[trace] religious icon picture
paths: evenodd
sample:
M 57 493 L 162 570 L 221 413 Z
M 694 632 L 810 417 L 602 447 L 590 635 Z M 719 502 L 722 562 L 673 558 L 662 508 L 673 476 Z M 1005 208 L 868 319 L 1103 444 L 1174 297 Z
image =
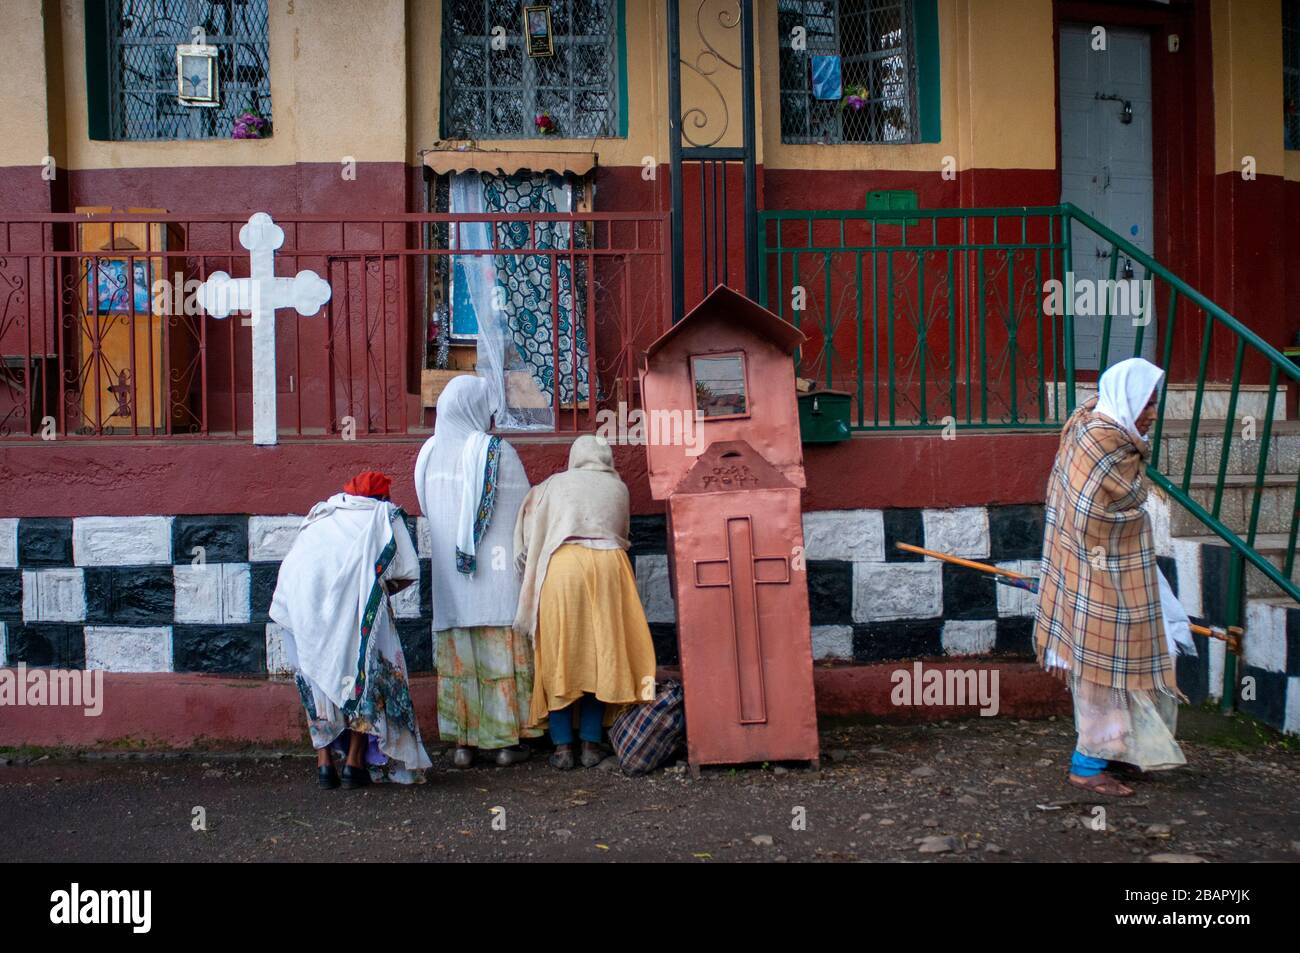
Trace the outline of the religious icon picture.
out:
M 218 51 L 215 46 L 193 45 L 178 45 L 176 51 L 178 100 L 185 105 L 201 107 L 215 107 L 220 105 L 218 75 L 216 67 Z
M 743 352 L 722 354 L 694 355 L 690 359 L 697 409 L 706 419 L 748 416 L 748 410 L 745 365 Z
M 127 282 L 127 261 L 123 259 L 106 259 L 87 265 L 87 278 L 89 282 L 93 271 L 94 295 L 90 302 L 99 313 L 130 313 L 134 304 L 134 312 L 140 315 L 147 315 L 151 313 L 149 270 L 146 262 L 134 261 L 134 281 Z
M 546 5 L 524 6 L 523 11 L 528 56 L 533 57 L 548 57 L 554 54 L 550 6 Z

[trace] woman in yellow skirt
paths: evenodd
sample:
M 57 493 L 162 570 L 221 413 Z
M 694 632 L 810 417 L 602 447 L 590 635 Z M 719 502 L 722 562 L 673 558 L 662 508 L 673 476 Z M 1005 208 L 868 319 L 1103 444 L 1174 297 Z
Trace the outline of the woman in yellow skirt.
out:
M 523 574 L 516 631 L 533 639 L 535 670 L 529 725 L 538 726 L 547 719 L 556 749 L 549 762 L 558 769 L 573 768 L 574 720 L 578 720 L 582 766 L 591 767 L 602 761 L 602 728 L 622 705 L 654 700 L 655 659 L 652 641 L 628 558 L 629 494 L 614 468 L 609 444 L 599 437 L 581 436 L 572 444 L 568 470 L 553 476 L 531 490 L 519 512 L 515 530 L 515 559 Z

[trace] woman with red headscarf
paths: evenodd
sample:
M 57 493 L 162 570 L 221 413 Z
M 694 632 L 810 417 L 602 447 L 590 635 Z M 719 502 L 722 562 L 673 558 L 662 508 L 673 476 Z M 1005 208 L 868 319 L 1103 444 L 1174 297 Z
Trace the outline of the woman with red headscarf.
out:
M 430 761 L 422 743 L 409 692 L 407 671 L 390 602 L 392 595 L 419 580 L 419 562 L 400 508 L 389 501 L 390 478 L 372 471 L 357 475 L 341 492 L 312 508 L 280 569 L 269 615 L 284 628 L 284 650 L 293 668 L 318 760 L 318 781 L 322 788 L 337 788 L 341 781 L 331 759 L 332 749 L 344 759 L 341 782 L 344 788 L 363 787 L 375 777 L 405 783 L 422 782 Z

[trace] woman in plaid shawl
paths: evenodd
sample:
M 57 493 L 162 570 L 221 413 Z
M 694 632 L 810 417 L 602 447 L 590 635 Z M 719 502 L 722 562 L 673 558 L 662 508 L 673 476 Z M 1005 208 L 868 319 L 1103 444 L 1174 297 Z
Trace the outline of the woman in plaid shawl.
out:
M 1098 794 L 1127 797 L 1133 791 L 1103 770 L 1115 764 L 1146 770 L 1169 768 L 1186 762 L 1173 736 L 1178 693 L 1164 631 L 1159 579 L 1150 520 L 1143 506 L 1147 492 L 1141 476 L 1150 451 L 1145 435 L 1153 423 L 1163 371 L 1145 360 L 1134 358 L 1113 365 L 1099 378 L 1099 396 L 1083 404 L 1066 423 L 1047 489 L 1045 536 L 1035 637 L 1038 662 L 1069 683 L 1074 700 L 1078 744 L 1071 763 L 1069 782 Z

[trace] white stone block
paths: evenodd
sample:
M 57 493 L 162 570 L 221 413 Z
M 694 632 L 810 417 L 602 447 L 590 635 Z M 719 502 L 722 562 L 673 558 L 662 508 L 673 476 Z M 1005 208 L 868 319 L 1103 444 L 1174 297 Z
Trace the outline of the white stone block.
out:
M 291 640 L 287 639 L 287 630 L 277 623 L 269 622 L 266 626 L 266 662 L 268 675 L 282 677 L 291 676 L 295 673 L 298 663 Z
M 815 660 L 851 660 L 853 656 L 853 627 L 848 625 L 818 625 L 811 628 L 812 653 Z
M 996 620 L 948 620 L 943 625 L 941 639 L 945 654 L 955 656 L 985 655 L 991 652 L 996 645 L 997 627 Z
M 1283 725 L 1283 731 L 1288 734 L 1300 735 L 1300 677 L 1289 677 L 1286 681 L 1286 698 Z
M 676 621 L 675 606 L 673 601 L 666 554 L 639 554 L 635 561 L 635 570 L 637 586 L 648 622 L 655 623 L 672 623 Z
M 855 562 L 853 568 L 853 619 L 857 622 L 937 618 L 942 614 L 942 583 L 941 564 L 935 560 L 918 563 L 873 563 Z
M 416 529 L 416 537 L 417 553 L 420 558 L 429 558 L 432 556 L 431 539 L 431 531 L 428 519 L 423 516 L 417 517 Z
M 881 510 L 856 509 L 806 512 L 802 518 L 804 536 L 805 558 L 811 560 L 837 560 L 883 562 L 885 557 L 883 514 Z
M 394 614 L 399 618 L 420 618 L 420 582 L 417 580 L 391 597 Z
M 1245 664 L 1271 672 L 1285 672 L 1287 643 L 1286 632 L 1286 606 L 1255 600 L 1247 603 L 1245 630 L 1247 634 L 1243 641 L 1243 660 Z
M 998 617 L 1033 617 L 1036 613 L 1038 595 L 1028 590 L 995 583 Z M 1021 559 L 1017 560 L 1002 561 L 995 564 L 1000 568 L 1033 577 L 1038 577 L 1041 567 L 1041 561 L 1036 559 Z
M 224 564 L 179 564 L 173 567 L 175 599 L 175 618 L 177 622 L 198 624 L 247 623 L 250 617 L 251 571 L 247 563 Z
M 149 516 L 145 517 L 80 517 L 73 520 L 73 542 L 74 564 L 81 566 L 126 566 L 168 564 L 172 562 L 171 545 L 171 517 Z
M 1202 568 L 1202 546 L 1198 542 L 1174 537 L 1171 541 L 1172 554 L 1175 560 L 1178 598 L 1184 609 L 1191 616 L 1203 618 Z
M 1208 693 L 1209 697 L 1216 700 L 1222 698 L 1223 681 L 1225 664 L 1226 646 L 1223 641 L 1212 638 L 1209 642 L 1208 677 Z
M 83 622 L 86 615 L 86 603 L 83 571 L 79 568 L 60 568 L 25 570 L 23 574 L 23 618 L 25 622 Z
M 288 552 L 297 536 L 303 520 L 301 516 L 251 516 L 249 520 L 249 561 L 281 561 Z
M 1170 530 L 1170 504 L 1163 494 L 1153 489 L 1148 495 L 1144 506 L 1151 523 L 1154 547 L 1158 556 L 1173 556 L 1172 541 Z
M 922 514 L 924 531 L 925 548 L 964 558 L 986 558 L 990 551 L 990 539 L 988 513 L 986 507 L 962 507 L 949 509 L 925 509 Z
M 17 542 L 18 520 L 13 518 L 0 519 L 0 568 L 16 568 L 18 564 L 18 551 Z
M 167 626 L 149 627 L 117 626 L 85 626 L 86 669 L 113 672 L 172 672 L 172 628 Z

